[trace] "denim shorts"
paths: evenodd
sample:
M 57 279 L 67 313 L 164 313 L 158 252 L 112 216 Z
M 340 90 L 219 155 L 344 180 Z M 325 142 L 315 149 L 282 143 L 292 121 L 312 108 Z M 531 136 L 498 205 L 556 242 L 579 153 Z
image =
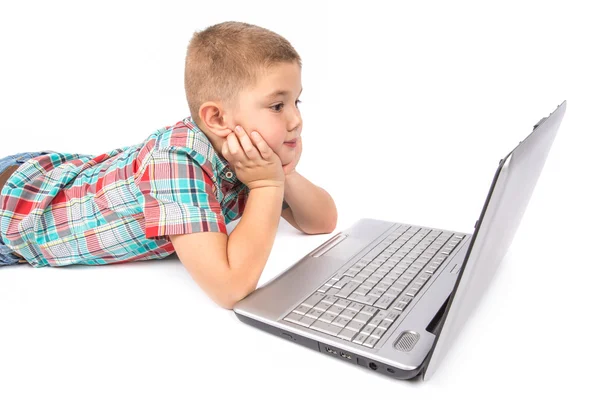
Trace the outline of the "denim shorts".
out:
M 37 152 L 25 152 L 7 156 L 0 159 L 0 174 L 6 170 L 9 166 L 19 165 L 32 158 L 45 154 L 54 153 L 54 151 L 41 151 Z M 5 245 L 2 239 L 2 235 L 0 235 L 0 266 L 16 264 L 23 259 L 13 252 L 9 247 Z

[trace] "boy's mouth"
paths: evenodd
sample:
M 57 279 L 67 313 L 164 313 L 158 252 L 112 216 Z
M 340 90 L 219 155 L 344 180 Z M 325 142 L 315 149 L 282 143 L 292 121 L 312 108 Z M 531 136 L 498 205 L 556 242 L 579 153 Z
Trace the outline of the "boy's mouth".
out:
M 286 142 L 283 143 L 286 145 L 292 147 L 296 147 L 296 141 L 297 141 L 295 138 L 294 140 Z

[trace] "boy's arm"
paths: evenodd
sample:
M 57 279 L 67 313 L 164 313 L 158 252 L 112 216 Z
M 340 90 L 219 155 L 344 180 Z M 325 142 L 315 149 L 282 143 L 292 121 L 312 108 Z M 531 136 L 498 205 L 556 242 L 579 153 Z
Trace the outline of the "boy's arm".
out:
M 266 264 L 273 245 L 279 222 L 281 205 L 283 201 L 284 187 L 263 187 L 250 190 L 243 214 L 239 222 L 229 236 L 223 233 L 205 232 L 170 236 L 172 243 L 179 258 L 197 284 L 205 291 L 210 298 L 223 308 L 230 309 L 240 300 L 256 289 L 260 277 Z
M 312 234 L 331 233 L 335 228 L 337 224 L 337 210 L 334 202 L 331 196 L 323 189 L 315 185 L 296 171 L 286 175 L 284 198 L 289 207 L 282 210 L 281 215 L 284 219 L 297 229 L 308 234 Z

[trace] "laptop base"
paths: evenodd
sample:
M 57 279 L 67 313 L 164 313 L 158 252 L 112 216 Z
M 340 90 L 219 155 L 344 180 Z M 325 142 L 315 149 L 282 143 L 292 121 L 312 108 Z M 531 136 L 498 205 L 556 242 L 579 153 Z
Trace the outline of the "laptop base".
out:
M 404 370 L 384 364 L 379 361 L 370 359 L 361 355 L 355 355 L 345 350 L 341 350 L 329 344 L 324 344 L 318 341 L 283 330 L 273 326 L 237 313 L 235 313 L 238 319 L 242 322 L 278 337 L 283 338 L 306 347 L 336 358 L 336 359 L 354 364 L 385 375 L 394 379 L 403 380 L 408 380 L 416 378 L 422 370 L 423 364 L 418 368 L 414 370 Z

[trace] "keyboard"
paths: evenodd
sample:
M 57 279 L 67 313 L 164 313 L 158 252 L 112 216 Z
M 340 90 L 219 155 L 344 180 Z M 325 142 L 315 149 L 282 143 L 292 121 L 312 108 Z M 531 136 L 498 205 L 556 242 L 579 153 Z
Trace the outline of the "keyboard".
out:
M 320 287 L 301 302 L 282 319 L 292 323 L 370 348 L 374 347 L 388 329 L 406 309 L 435 272 L 463 239 L 464 235 L 441 230 L 421 228 L 403 224 L 392 232 L 379 244 L 343 272 L 339 271 Z

